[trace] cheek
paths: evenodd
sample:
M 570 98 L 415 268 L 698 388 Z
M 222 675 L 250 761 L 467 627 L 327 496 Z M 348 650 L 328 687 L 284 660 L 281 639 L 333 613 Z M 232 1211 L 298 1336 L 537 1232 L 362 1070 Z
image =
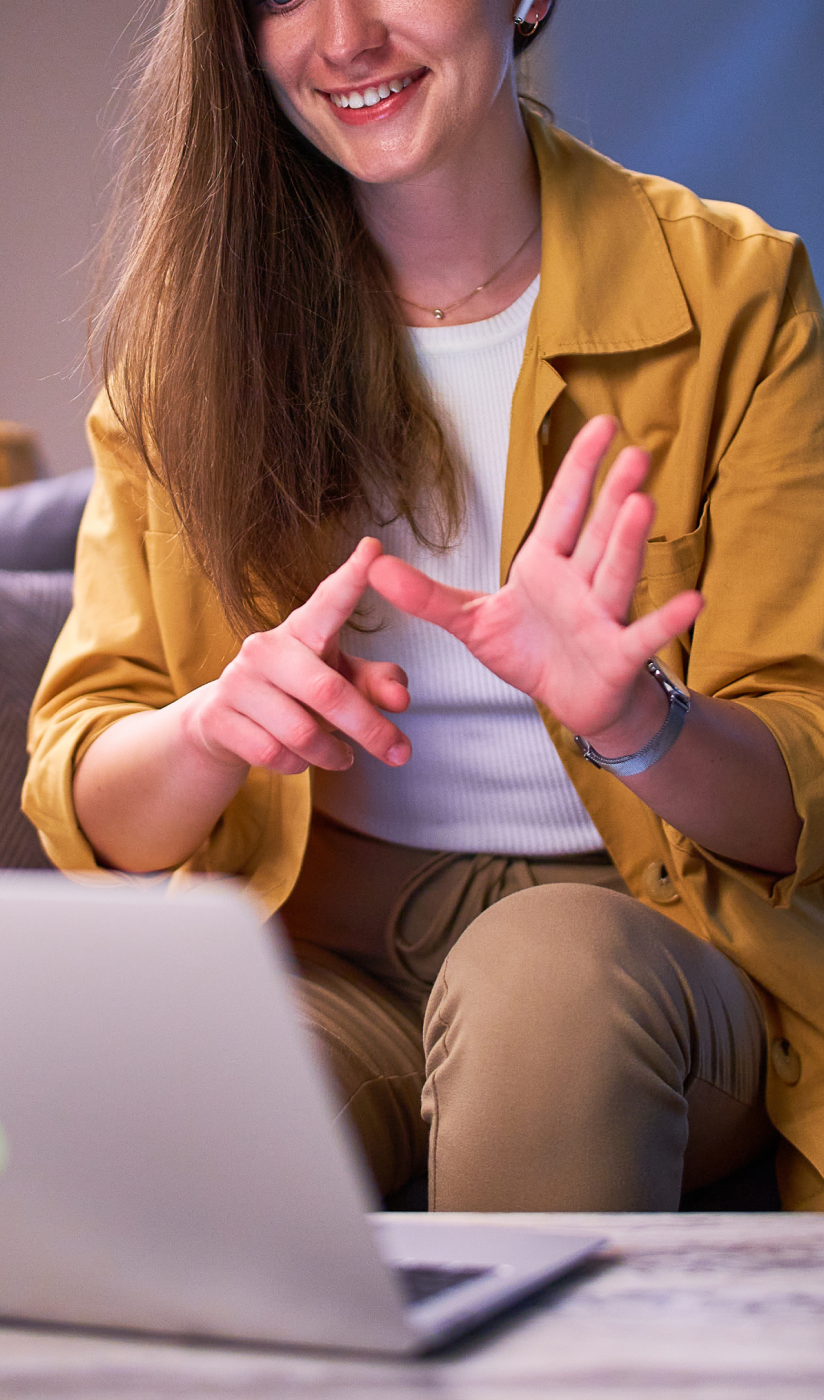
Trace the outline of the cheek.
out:
M 510 12 L 515 9 L 515 0 L 464 0 L 460 5 L 448 5 L 449 15 L 443 17 L 443 53 L 449 54 L 456 67 L 465 88 L 486 92 L 497 89 L 512 62 L 513 36 L 513 25 Z
M 256 39 L 257 52 L 262 66 L 281 98 L 288 98 L 289 94 L 295 91 L 303 64 L 301 50 L 306 47 L 297 40 L 297 36 L 289 34 L 289 27 L 279 20 L 263 20 L 258 27 Z
M 456 8 L 455 20 L 460 24 L 463 35 L 471 39 L 485 35 L 488 41 L 497 47 L 502 45 L 508 49 L 512 46 L 514 34 L 514 13 L 517 6 L 517 0 L 468 0 Z
M 270 82 L 281 110 L 296 129 L 327 156 L 334 160 L 335 155 L 312 118 L 317 114 L 306 111 L 306 103 L 301 101 L 302 90 L 312 86 L 307 77 L 311 55 L 311 46 L 294 34 L 288 34 L 286 23 L 260 23 L 256 38 L 256 44 L 259 61 Z

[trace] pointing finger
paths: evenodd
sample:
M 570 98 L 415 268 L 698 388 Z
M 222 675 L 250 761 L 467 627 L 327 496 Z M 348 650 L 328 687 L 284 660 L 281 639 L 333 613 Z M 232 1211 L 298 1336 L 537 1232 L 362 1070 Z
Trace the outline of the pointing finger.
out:
M 382 547 L 379 541 L 370 537 L 364 537 L 343 565 L 323 580 L 308 600 L 290 615 L 282 627 L 320 656 L 357 607 L 367 586 L 370 566 L 381 553 Z

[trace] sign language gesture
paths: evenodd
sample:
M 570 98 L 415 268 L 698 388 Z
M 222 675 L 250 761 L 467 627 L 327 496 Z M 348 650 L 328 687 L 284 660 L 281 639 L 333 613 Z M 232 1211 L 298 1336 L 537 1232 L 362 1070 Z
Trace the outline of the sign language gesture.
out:
M 366 590 L 369 567 L 382 549 L 378 540 L 365 538 L 340 568 L 324 580 L 303 606 L 295 610 L 279 627 L 249 636 L 219 677 L 159 709 L 139 711 L 108 727 L 88 749 L 74 777 L 74 798 L 80 824 L 101 859 L 118 869 L 140 871 L 168 869 L 191 855 L 201 844 L 239 790 L 251 765 L 285 775 L 299 774 L 311 765 L 343 771 L 354 761 L 350 739 L 390 766 L 405 764 L 412 750 L 408 738 L 381 710 L 400 715 L 410 704 L 406 675 L 398 665 L 347 657 L 339 647 L 339 632 Z
M 504 587 L 490 595 L 447 588 L 393 556 L 383 556 L 377 539 L 364 538 L 347 561 L 277 628 L 249 637 L 219 678 L 161 708 L 134 713 L 106 729 L 87 750 L 74 777 L 75 804 L 82 828 L 102 859 L 121 870 L 164 870 L 197 850 L 242 784 L 250 765 L 296 775 L 311 764 L 341 771 L 352 763 L 352 740 L 392 767 L 404 764 L 411 751 L 408 739 L 386 714 L 402 714 L 410 702 L 406 676 L 398 665 L 349 658 L 339 649 L 339 630 L 356 607 L 368 583 L 396 606 L 451 631 L 491 672 L 550 708 L 562 723 L 606 754 L 632 753 L 660 727 L 667 706 L 662 691 L 643 666 L 646 659 L 694 622 L 703 604 L 699 593 L 683 592 L 657 611 L 627 626 L 625 619 L 642 564 L 654 506 L 639 491 L 647 468 L 646 454 L 632 447 L 620 453 L 587 520 L 594 479 L 617 428 L 610 418 L 594 418 L 576 437 Z M 712 851 L 766 870 L 784 872 L 793 869 L 800 825 L 784 760 L 770 731 L 756 716 L 734 702 L 693 694 L 689 726 L 660 764 L 626 781 L 664 819 Z
M 368 569 L 382 547 L 376 539 L 364 538 L 343 565 L 323 581 L 308 600 L 275 629 L 250 635 L 217 681 L 201 689 L 192 705 L 189 725 L 201 743 L 216 760 L 265 767 L 284 774 L 295 774 L 313 765 L 332 770 L 345 770 L 353 762 L 353 749 L 338 734 L 344 734 L 392 767 L 405 763 L 411 751 L 407 737 L 379 711 L 402 712 L 409 704 L 407 677 L 398 665 L 353 658 L 340 651 L 339 631 L 357 607 L 367 584 Z
M 370 584 L 396 607 L 452 632 L 492 673 L 547 706 L 567 728 L 592 740 L 619 726 L 632 707 L 633 695 L 647 659 L 672 638 L 692 625 L 703 605 L 698 592 L 684 592 L 653 613 L 627 625 L 625 619 L 639 575 L 655 506 L 639 490 L 648 468 L 647 454 L 636 448 L 623 449 L 613 465 L 589 519 L 585 522 L 598 469 L 618 429 L 613 419 L 603 416 L 592 419 L 577 435 L 544 502 L 534 528 L 515 559 L 507 582 L 496 594 L 481 594 L 446 587 L 393 556 L 376 557 L 369 571 Z

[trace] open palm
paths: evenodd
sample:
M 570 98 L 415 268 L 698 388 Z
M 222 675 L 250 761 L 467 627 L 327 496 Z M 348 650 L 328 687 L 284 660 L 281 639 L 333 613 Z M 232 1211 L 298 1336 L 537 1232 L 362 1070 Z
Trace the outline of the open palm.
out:
M 587 736 L 599 735 L 622 717 L 646 660 L 678 634 L 690 627 L 701 610 L 702 600 L 697 592 L 683 592 L 657 611 L 627 625 L 625 619 L 641 569 L 654 506 L 639 490 L 649 464 L 645 453 L 633 447 L 621 452 L 609 473 L 590 516 L 584 525 L 597 471 L 618 429 L 613 419 L 601 416 L 590 421 L 577 435 L 558 472 L 531 533 L 513 563 L 507 583 L 493 595 L 448 588 L 393 556 L 380 556 L 370 566 L 369 581 L 394 606 L 452 632 L 492 673 L 547 706 L 571 731 Z

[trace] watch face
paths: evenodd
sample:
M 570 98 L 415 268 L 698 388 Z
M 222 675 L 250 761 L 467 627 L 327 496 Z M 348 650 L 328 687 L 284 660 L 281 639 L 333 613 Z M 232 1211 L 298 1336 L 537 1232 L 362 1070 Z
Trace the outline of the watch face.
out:
M 653 657 L 648 665 L 655 668 L 652 673 L 655 674 L 656 669 L 671 687 L 686 699 L 690 698 L 682 680 L 665 664 L 657 656 Z

